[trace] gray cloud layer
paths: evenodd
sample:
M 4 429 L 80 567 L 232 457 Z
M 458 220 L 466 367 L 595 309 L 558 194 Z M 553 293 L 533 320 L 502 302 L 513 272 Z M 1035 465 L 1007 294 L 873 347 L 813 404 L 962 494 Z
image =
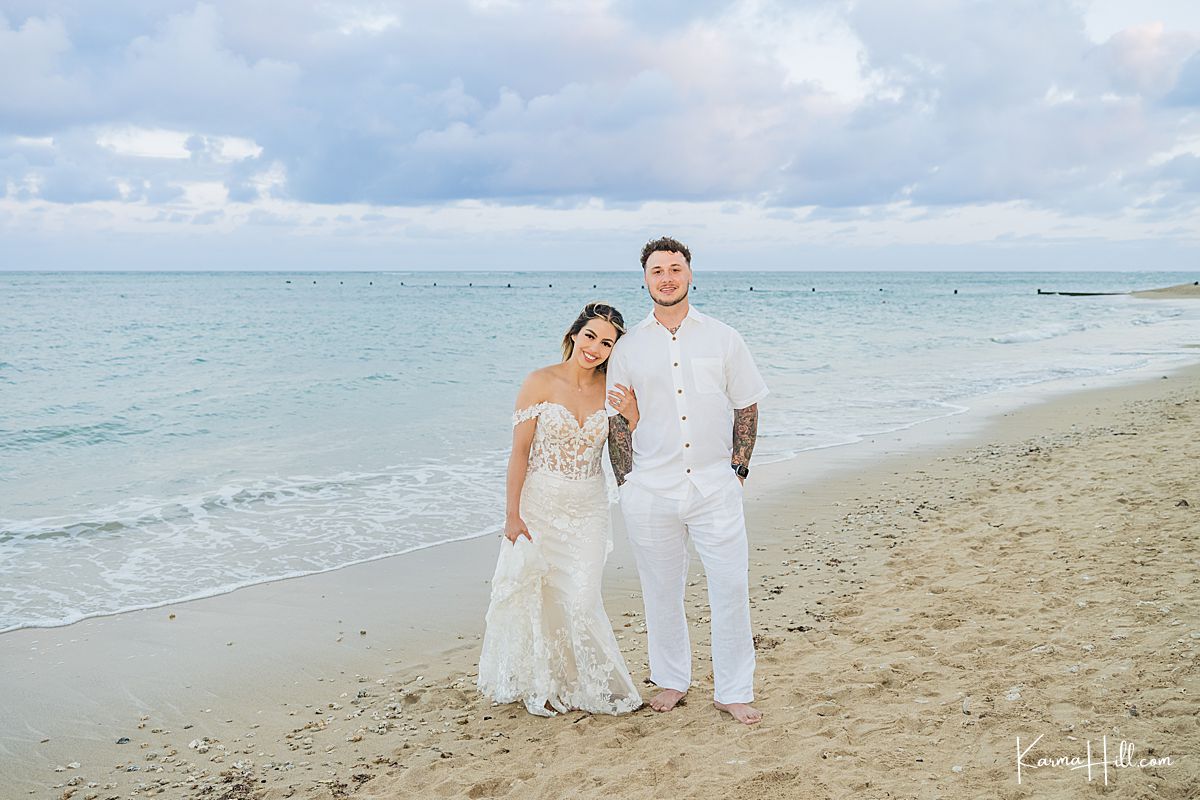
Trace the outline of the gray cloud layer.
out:
M 849 207 L 899 202 L 937 206 L 1016 200 L 1071 212 L 1170 215 L 1197 205 L 1198 157 L 1179 146 L 1200 136 L 1200 36 L 1148 28 L 1125 31 L 1100 44 L 1088 40 L 1079 8 L 1070 2 L 779 3 L 529 4 L 461 1 L 374 3 L 213 2 L 105 3 L 66 0 L 55 3 L 7 2 L 0 16 L 0 192 L 66 203 L 115 198 L 154 204 L 176 200 L 187 182 L 220 181 L 234 202 L 251 202 L 264 190 L 303 202 L 408 205 L 472 198 L 553 205 L 597 197 L 616 203 L 652 200 L 742 200 L 786 207 Z M 795 76 L 774 32 L 820 12 L 843 22 L 861 42 L 863 97 L 832 94 L 819 74 Z M 98 145 L 100 133 L 125 126 L 188 132 L 188 158 L 150 158 Z M 213 144 L 220 137 L 249 138 L 263 149 L 257 157 L 222 159 Z M 260 174 L 275 168 L 284 178 L 266 190 Z

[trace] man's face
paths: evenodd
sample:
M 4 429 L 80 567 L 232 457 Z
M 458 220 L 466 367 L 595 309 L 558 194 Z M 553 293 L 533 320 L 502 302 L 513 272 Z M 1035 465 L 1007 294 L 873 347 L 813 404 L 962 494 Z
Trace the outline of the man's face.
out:
M 647 258 L 644 274 L 644 280 L 652 299 L 657 305 L 665 307 L 673 306 L 686 299 L 692 278 L 692 273 L 687 261 L 682 254 L 677 252 L 655 251 Z

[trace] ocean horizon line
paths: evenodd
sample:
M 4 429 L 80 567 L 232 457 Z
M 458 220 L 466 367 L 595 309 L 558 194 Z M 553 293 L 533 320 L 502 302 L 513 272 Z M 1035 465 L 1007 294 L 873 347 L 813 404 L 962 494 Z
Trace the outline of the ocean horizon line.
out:
M 241 267 L 200 269 L 40 269 L 0 267 L 0 273 L 8 275 L 122 275 L 295 274 L 358 274 L 365 275 L 388 274 L 584 274 L 595 273 L 614 274 L 637 273 L 637 265 L 623 268 L 550 268 L 524 267 L 516 269 L 421 268 L 371 269 L 327 268 L 323 269 L 276 267 L 245 268 Z M 1066 268 L 1058 270 L 1013 268 L 1009 269 L 979 269 L 835 268 L 813 269 L 768 267 L 764 268 L 708 268 L 701 266 L 695 270 L 701 274 L 869 274 L 905 274 L 1020 275 L 1101 274 L 1117 274 L 1200 275 L 1200 270 L 1136 268 L 1121 269 L 1107 268 Z

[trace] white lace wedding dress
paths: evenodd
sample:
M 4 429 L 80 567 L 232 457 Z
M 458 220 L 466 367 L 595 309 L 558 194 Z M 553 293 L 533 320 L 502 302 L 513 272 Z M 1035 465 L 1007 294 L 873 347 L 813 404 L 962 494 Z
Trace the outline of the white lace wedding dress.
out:
M 642 703 L 619 649 L 601 598 L 601 574 L 611 543 L 608 495 L 600 461 L 607 434 L 607 419 L 602 408 L 581 424 L 562 404 L 543 402 L 514 413 L 513 426 L 537 418 L 528 469 L 519 509 L 533 540 L 519 537 L 514 545 L 503 538 L 493 580 L 477 683 L 479 690 L 498 704 L 522 701 L 529 712 L 543 717 L 570 710 L 615 714 L 636 710 Z

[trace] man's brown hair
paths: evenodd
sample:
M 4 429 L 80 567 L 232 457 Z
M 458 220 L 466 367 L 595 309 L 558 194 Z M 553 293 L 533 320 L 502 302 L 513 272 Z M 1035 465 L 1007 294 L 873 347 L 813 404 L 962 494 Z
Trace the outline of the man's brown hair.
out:
M 647 260 L 652 253 L 660 251 L 667 252 L 677 252 L 683 255 L 690 268 L 691 254 L 688 247 L 674 238 L 666 237 L 662 237 L 646 243 L 641 252 L 641 265 L 645 271 Z

